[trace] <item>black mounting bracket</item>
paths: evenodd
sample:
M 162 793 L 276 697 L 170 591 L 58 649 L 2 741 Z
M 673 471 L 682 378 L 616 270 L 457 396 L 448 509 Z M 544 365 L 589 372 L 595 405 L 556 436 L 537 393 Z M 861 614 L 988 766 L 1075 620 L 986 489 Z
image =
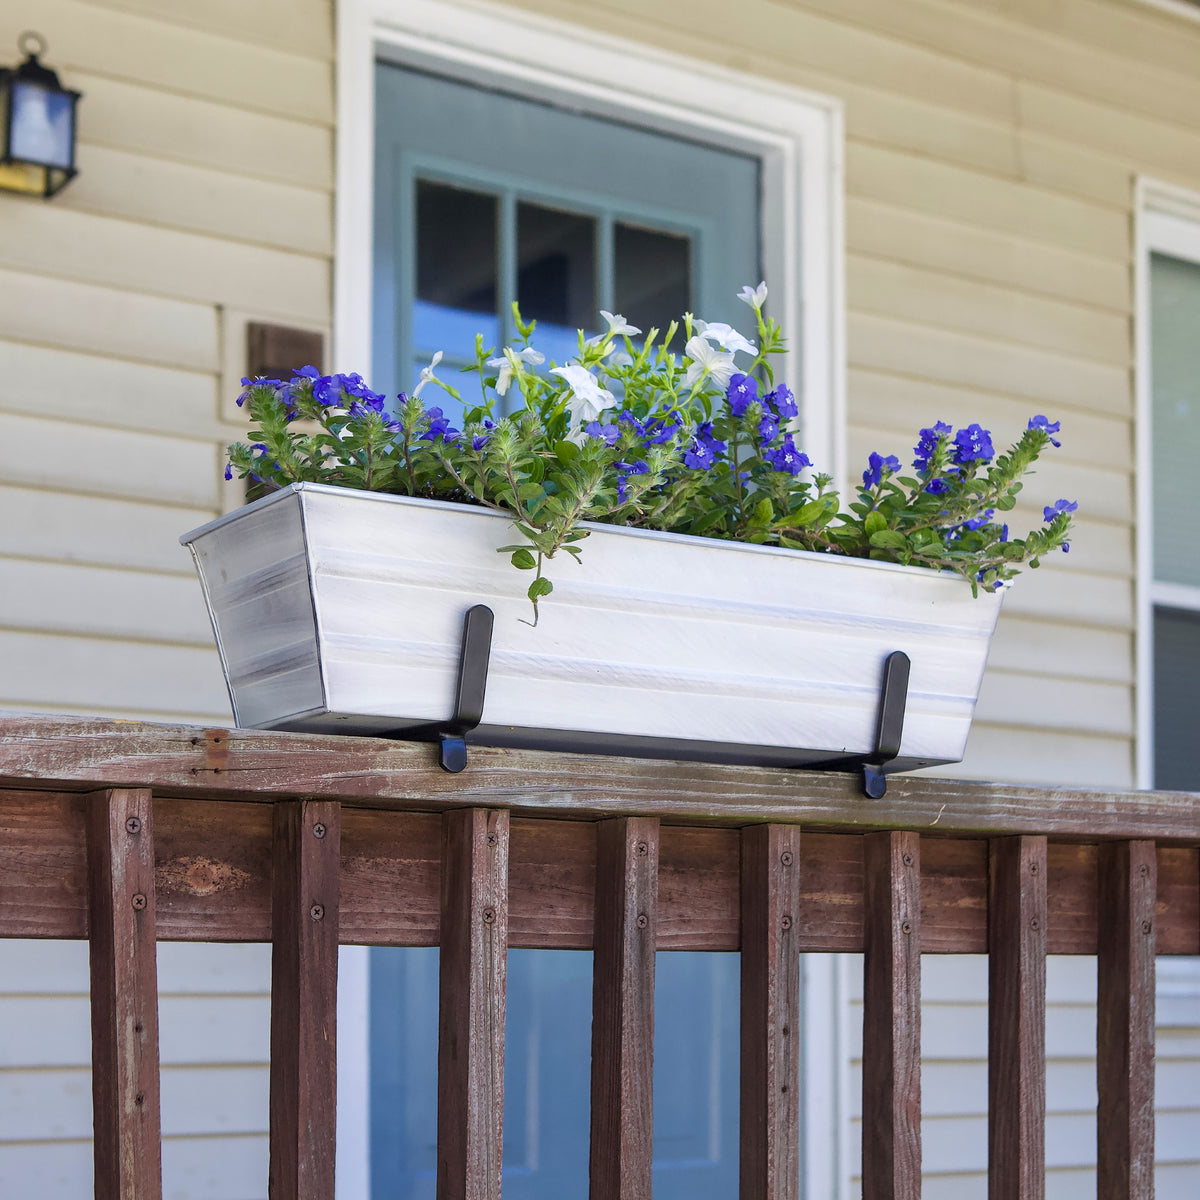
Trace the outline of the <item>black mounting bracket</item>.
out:
M 864 792 L 870 799 L 880 799 L 886 795 L 887 783 L 884 767 L 899 755 L 902 737 L 910 670 L 910 659 L 903 651 L 894 651 L 885 660 L 876 734 L 876 750 L 862 762 Z
M 440 764 L 444 770 L 454 773 L 462 772 L 467 763 L 466 734 L 476 728 L 482 720 L 495 614 L 485 605 L 475 605 L 465 613 L 454 712 L 450 721 L 438 730 L 440 746 Z

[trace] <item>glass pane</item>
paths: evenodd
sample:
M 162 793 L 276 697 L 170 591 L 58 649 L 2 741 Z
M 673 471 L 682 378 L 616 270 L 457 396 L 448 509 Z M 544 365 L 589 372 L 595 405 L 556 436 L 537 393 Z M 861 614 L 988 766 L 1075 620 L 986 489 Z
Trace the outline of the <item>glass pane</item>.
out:
M 690 237 L 651 230 L 624 223 L 616 223 L 614 239 L 615 265 L 615 307 L 629 322 L 645 331 L 653 327 L 665 330 L 670 321 L 692 309 L 691 242 Z
M 34 83 L 15 83 L 12 90 L 13 120 L 11 134 L 11 155 L 15 158 L 58 167 L 71 167 L 72 145 L 73 104 L 70 96 L 60 93 L 52 93 Z
M 1194 481 L 1195 464 L 1200 457 L 1200 265 L 1155 254 L 1151 266 L 1151 343 L 1153 395 L 1154 576 L 1158 580 L 1200 586 L 1200 541 L 1195 534 L 1200 511 L 1196 503 Z
M 656 1200 L 721 1200 L 738 1194 L 740 955 L 733 953 L 661 952 L 656 957 L 654 1077 L 653 1189 Z
M 1196 737 L 1196 682 L 1200 675 L 1200 614 L 1156 607 L 1154 617 L 1154 786 L 1158 789 L 1200 791 L 1200 742 Z
M 595 247 L 597 222 L 591 217 L 521 201 L 517 214 L 517 245 L 518 299 L 524 319 L 535 318 L 539 323 L 533 342 L 542 353 L 560 364 L 578 352 L 577 329 L 594 330 L 597 319 Z
M 488 346 L 499 342 L 497 275 L 497 197 L 489 194 L 421 180 L 417 181 L 417 284 L 413 315 L 413 347 L 418 353 L 442 350 L 447 354 L 473 359 L 475 333 L 482 333 Z

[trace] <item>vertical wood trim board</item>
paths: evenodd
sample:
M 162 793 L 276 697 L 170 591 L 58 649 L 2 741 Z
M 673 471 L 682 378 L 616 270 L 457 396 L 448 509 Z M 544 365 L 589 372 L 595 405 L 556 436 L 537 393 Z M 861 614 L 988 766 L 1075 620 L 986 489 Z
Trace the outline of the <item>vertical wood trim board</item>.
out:
M 272 846 L 273 869 L 269 1193 L 272 1200 L 333 1200 L 336 1112 L 336 1032 L 340 853 L 340 804 L 333 801 L 281 801 L 274 804 Z
M 1097 1072 L 1099 1101 L 1097 1121 L 1098 1155 L 1097 1200 L 1154 1200 L 1155 955 L 1156 945 L 1157 864 L 1155 842 L 1140 840 L 1101 845 L 1098 881 L 1098 971 Z
M 502 1171 L 508 908 L 509 819 L 507 810 L 463 809 L 442 816 L 442 842 L 437 1165 L 438 1200 L 500 1200 Z
M 798 1200 L 800 1161 L 800 992 L 798 930 L 800 903 L 800 830 L 794 826 L 762 825 L 743 828 L 741 835 L 741 1073 L 740 1200 Z
M 658 818 L 624 817 L 598 821 L 595 903 L 590 1172 L 590 1200 L 650 1200 L 652 1175 L 654 994 L 659 842 Z
M 161 1200 L 161 1162 L 154 864 L 151 791 L 140 789 L 96 792 L 86 798 L 89 919 L 95 1193 L 97 1200 Z
M 913 832 L 881 832 L 864 835 L 864 955 L 863 1102 L 863 1200 L 918 1200 L 921 1194 L 920 885 L 920 839 Z
M 1046 1093 L 1045 1044 L 1046 960 L 1048 909 L 1047 838 L 1035 836 L 998 838 L 990 842 L 988 921 L 989 925 L 989 1200 L 1045 1200 L 1045 1127 Z

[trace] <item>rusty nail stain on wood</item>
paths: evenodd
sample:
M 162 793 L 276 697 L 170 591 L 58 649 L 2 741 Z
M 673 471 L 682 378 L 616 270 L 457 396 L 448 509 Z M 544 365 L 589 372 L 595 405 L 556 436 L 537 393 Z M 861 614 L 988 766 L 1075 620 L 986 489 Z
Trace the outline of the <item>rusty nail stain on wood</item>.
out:
M 139 911 L 146 909 L 148 901 L 146 895 L 139 892 L 132 895 L 131 903 L 134 910 Z
M 251 873 L 206 856 L 185 856 L 165 862 L 157 870 L 156 879 L 159 889 L 180 891 L 197 896 L 207 896 L 226 889 L 241 889 L 252 881 Z

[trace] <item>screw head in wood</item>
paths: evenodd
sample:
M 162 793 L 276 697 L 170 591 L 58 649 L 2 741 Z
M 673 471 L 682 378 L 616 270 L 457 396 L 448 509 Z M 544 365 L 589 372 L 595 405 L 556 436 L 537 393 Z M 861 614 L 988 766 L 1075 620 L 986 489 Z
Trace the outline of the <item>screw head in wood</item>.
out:
M 142 823 L 140 819 L 136 816 L 132 816 L 127 819 L 125 826 L 129 834 L 137 834 L 141 831 Z
M 648 927 L 648 917 L 644 914 L 639 914 L 636 919 L 636 926 L 640 929 L 644 929 Z
M 142 893 L 137 893 L 132 896 L 131 901 L 132 908 L 137 911 L 141 911 L 147 908 L 148 901 L 146 895 Z
M 488 845 L 493 846 L 498 843 L 498 836 L 495 832 L 486 834 L 486 841 Z
M 1040 868 L 1038 862 L 1032 862 L 1029 864 L 1030 874 L 1037 874 Z
M 1143 934 L 1148 935 L 1151 933 L 1152 927 L 1152 923 L 1149 921 L 1143 921 L 1141 927 Z
M 1040 920 L 1037 918 L 1033 918 L 1030 922 L 1030 929 L 1036 932 L 1040 929 Z
M 319 822 L 314 824 L 313 829 L 313 836 L 319 839 L 323 839 L 326 835 L 326 826 L 322 823 Z
M 784 915 L 781 920 L 782 929 L 786 931 L 791 929 L 793 921 L 791 915 Z
M 780 858 L 781 864 L 786 867 L 791 866 L 793 862 L 793 855 L 791 851 L 782 851 Z
M 135 1105 L 140 1107 L 144 1105 L 145 1100 L 145 1096 L 143 1092 L 138 1092 L 135 1096 Z
M 648 856 L 648 844 L 645 842 L 638 842 L 636 845 L 636 852 L 639 857 L 644 857 Z
M 904 853 L 902 861 L 905 866 L 913 866 L 913 857 L 911 853 Z
M 314 921 L 319 921 L 323 919 L 325 912 L 323 905 L 319 904 L 313 904 L 310 908 L 310 918 Z
M 1146 877 L 1149 873 L 1149 869 L 1147 865 L 1144 864 L 1139 867 L 1139 873 L 1142 877 Z
M 495 908 L 491 906 L 488 906 L 483 909 L 482 917 L 485 924 L 491 924 L 495 923 L 497 914 Z
M 912 930 L 912 923 L 909 921 L 904 921 L 901 926 L 901 931 L 906 935 L 911 934 Z

